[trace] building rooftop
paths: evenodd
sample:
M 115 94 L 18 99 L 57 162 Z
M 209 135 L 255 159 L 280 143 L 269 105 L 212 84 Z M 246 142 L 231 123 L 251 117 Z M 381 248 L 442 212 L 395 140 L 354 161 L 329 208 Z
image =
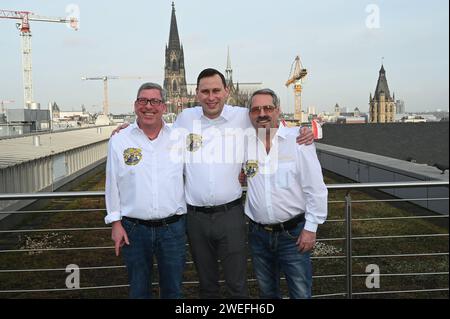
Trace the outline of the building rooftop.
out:
M 1 152 L 0 159 L 0 169 L 45 157 L 53 155 L 77 148 L 107 140 L 116 126 L 99 127 L 43 134 L 37 134 L 25 136 L 19 136 L 12 138 L 0 140 L 0 148 Z M 35 146 L 35 139 L 39 138 L 39 146 Z
M 449 174 L 448 170 L 442 175 L 441 171 L 435 167 L 425 164 L 414 163 L 407 161 L 370 153 L 325 144 L 315 143 L 318 150 L 327 152 L 332 152 L 336 154 L 342 154 L 342 156 L 348 157 L 362 163 L 369 163 L 375 166 L 389 170 L 396 171 L 401 171 L 410 176 L 422 180 L 436 180 L 449 181 Z

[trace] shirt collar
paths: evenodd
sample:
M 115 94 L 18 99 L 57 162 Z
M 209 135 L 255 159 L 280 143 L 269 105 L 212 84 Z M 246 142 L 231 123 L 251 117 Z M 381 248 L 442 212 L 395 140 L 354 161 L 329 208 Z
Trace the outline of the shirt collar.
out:
M 137 119 L 131 124 L 130 125 L 130 126 L 133 131 L 136 130 L 140 130 L 140 129 L 137 123 Z
M 276 135 L 284 139 L 286 139 L 289 132 L 289 129 L 290 128 L 286 127 L 280 123 L 279 124 L 279 125 Z
M 139 132 L 143 133 L 142 129 L 138 126 L 137 122 L 137 118 L 130 126 L 133 132 Z M 163 124 L 161 130 L 162 131 L 166 131 L 166 132 L 170 131 L 171 128 L 167 124 L 164 120 L 163 118 L 162 120 Z
M 215 119 L 211 119 L 205 116 L 203 110 L 202 106 L 200 106 L 200 117 L 203 117 L 209 120 L 216 120 L 220 118 L 222 118 L 229 122 L 230 118 L 230 109 L 232 106 L 225 104 L 220 115 L 216 118 Z
M 290 131 L 289 132 L 289 128 L 284 126 L 280 123 L 279 122 L 279 126 L 277 131 L 274 137 L 272 138 L 274 138 L 277 136 L 282 137 L 280 138 L 286 139 Z M 252 133 L 251 133 L 253 137 L 257 137 L 257 129 L 253 128 Z

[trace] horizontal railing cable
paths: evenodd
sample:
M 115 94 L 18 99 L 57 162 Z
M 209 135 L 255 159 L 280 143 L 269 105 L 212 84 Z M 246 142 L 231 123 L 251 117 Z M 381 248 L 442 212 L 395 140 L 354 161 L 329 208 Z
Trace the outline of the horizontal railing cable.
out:
M 336 296 L 346 296 L 347 293 L 345 292 L 341 293 L 337 293 L 327 294 L 313 295 L 312 298 L 326 298 Z
M 372 183 L 355 183 L 333 184 L 326 185 L 329 190 L 342 190 L 365 189 L 371 189 L 404 188 L 425 187 L 448 186 L 450 182 L 446 181 L 421 181 L 419 182 L 394 182 Z M 104 191 L 77 191 L 75 192 L 51 192 L 29 193 L 6 193 L 0 194 L 0 200 L 13 200 L 36 199 L 74 198 L 85 197 L 104 197 L 105 193 Z
M 60 288 L 40 289 L 33 289 L 13 290 L 0 290 L 0 293 L 24 293 L 43 292 L 54 292 L 59 291 L 57 292 L 66 291 L 89 290 L 101 289 L 122 288 L 129 287 L 128 283 L 125 285 L 119 285 L 99 286 L 86 287 L 72 288 Z
M 89 250 L 94 250 L 113 249 L 116 247 L 112 246 L 102 246 L 98 247 L 94 246 L 92 247 L 79 247 L 47 248 L 25 249 L 14 249 L 0 250 L 0 253 L 24 252 L 50 251 L 58 251 Z M 448 234 L 432 234 L 430 235 L 416 235 L 394 236 L 384 236 L 362 237 L 357 237 L 353 238 L 354 240 L 375 239 L 406 238 L 437 237 L 448 236 Z M 345 240 L 345 238 L 334 238 L 330 239 L 326 239 L 318 240 L 318 242 L 323 241 L 334 241 Z M 328 257 L 311 257 L 314 258 L 330 258 Z
M 440 275 L 449 275 L 449 272 L 434 272 L 430 273 L 381 273 L 376 275 L 377 276 L 384 277 L 406 276 L 421 276 Z M 375 277 L 375 275 L 373 274 L 369 274 L 365 273 L 367 274 L 352 274 L 352 277 L 366 277 L 369 275 Z
M 448 197 L 434 197 L 432 198 L 412 198 L 392 199 L 380 199 L 372 200 L 366 199 L 368 200 L 363 199 L 359 200 L 352 200 L 352 203 L 368 203 L 387 202 L 401 202 L 420 201 L 436 201 L 447 200 L 450 198 Z
M 367 295 L 386 294 L 391 294 L 408 293 L 427 292 L 434 292 L 445 291 L 449 291 L 449 288 L 438 288 L 436 289 L 424 289 L 410 290 L 406 290 L 386 291 L 366 292 L 353 292 L 353 295 Z
M 4 253 L 23 252 L 28 252 L 49 251 L 64 251 L 85 250 L 98 250 L 109 249 L 113 249 L 116 247 L 112 246 L 107 246 L 103 247 L 99 246 L 101 247 L 76 247 L 56 248 L 50 248 L 30 249 L 20 249 L 4 250 L 0 250 L 0 253 Z
M 76 212 L 74 213 L 94 212 L 106 212 L 106 208 L 97 208 L 95 209 L 73 209 L 57 210 L 59 209 L 51 210 L 41 210 L 21 211 L 0 211 L 0 214 L 21 214 L 42 213 L 71 213 Z
M 107 227 L 103 227 L 81 228 L 69 228 L 47 229 L 26 229 L 4 230 L 0 230 L 0 234 L 3 233 L 16 233 L 39 232 L 52 232 L 75 231 L 80 231 L 103 230 L 111 230 L 111 226 Z M 423 219 L 444 218 L 448 218 L 450 215 L 440 215 L 436 216 L 406 216 L 392 217 L 370 218 L 356 218 L 352 219 L 352 222 L 357 221 L 370 221 L 389 220 L 393 220 L 416 219 Z M 345 222 L 345 219 L 332 219 L 327 221 L 327 223 L 336 222 Z M 346 238 L 338 238 L 332 239 L 325 238 L 323 239 L 318 239 L 318 241 L 335 240 L 339 239 L 340 240 Z
M 352 221 L 369 221 L 388 220 L 395 220 L 414 219 L 424 219 L 443 218 L 447 218 L 450 216 L 448 215 L 437 215 L 435 216 L 406 216 L 388 217 L 368 218 L 353 218 Z
M 32 229 L 18 230 L 14 230 L 0 231 L 0 235 L 2 233 L 21 233 L 40 232 L 54 232 L 73 231 L 83 231 L 102 230 L 111 230 L 111 227 L 94 227 L 92 228 L 69 228 L 49 229 Z
M 357 240 L 376 239 L 384 239 L 403 238 L 414 238 L 433 237 L 442 237 L 449 236 L 448 232 L 447 234 L 425 234 L 405 235 L 395 235 L 377 236 L 357 237 L 353 237 L 352 240 Z
M 439 253 L 430 253 L 410 254 L 394 254 L 386 255 L 388 254 L 372 255 L 365 255 L 351 256 L 354 258 L 385 258 L 404 257 L 416 257 L 435 256 L 447 256 L 450 254 L 448 253 L 441 253 L 437 252 Z

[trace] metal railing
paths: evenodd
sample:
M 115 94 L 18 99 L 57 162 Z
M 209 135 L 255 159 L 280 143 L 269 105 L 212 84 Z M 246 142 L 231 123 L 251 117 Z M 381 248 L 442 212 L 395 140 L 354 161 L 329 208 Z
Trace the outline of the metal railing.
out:
M 346 266 L 345 274 L 317 275 L 312 278 L 345 278 L 347 291 L 315 295 L 314 298 L 325 298 L 343 296 L 350 298 L 363 295 L 381 295 L 405 293 L 432 292 L 449 291 L 448 287 L 444 288 L 418 289 L 368 292 L 353 292 L 353 278 L 365 277 L 369 274 L 354 274 L 352 264 L 354 259 L 379 258 L 449 256 L 448 252 L 415 253 L 403 254 L 353 255 L 353 242 L 365 240 L 440 237 L 448 237 L 448 226 L 447 233 L 396 235 L 353 237 L 352 232 L 352 222 L 422 219 L 431 219 L 448 218 L 448 214 L 405 216 L 398 216 L 370 218 L 352 218 L 352 204 L 358 203 L 377 203 L 381 202 L 392 203 L 419 201 L 435 201 L 448 200 L 450 197 L 428 198 L 411 198 L 403 199 L 393 198 L 369 200 L 352 200 L 350 193 L 355 190 L 426 187 L 448 187 L 449 182 L 433 181 L 425 182 L 362 183 L 354 184 L 336 184 L 326 185 L 329 190 L 347 190 L 344 200 L 338 201 L 329 201 L 330 204 L 344 204 L 345 210 L 345 219 L 330 219 L 326 223 L 345 223 L 345 237 L 327 238 L 319 238 L 317 242 L 345 242 L 345 255 L 321 256 L 313 256 L 312 260 L 345 259 Z M 0 200 L 14 200 L 76 198 L 93 198 L 104 197 L 104 191 L 84 191 L 78 192 L 34 193 L 30 194 L 0 194 Z M 54 251 L 74 251 L 114 249 L 114 246 L 92 246 L 87 247 L 40 248 L 32 249 L 0 249 L 0 260 L 2 255 L 8 253 Z M 25 229 L 0 230 L 0 234 L 52 232 L 64 232 L 103 230 L 110 230 L 112 227 L 76 227 L 74 228 Z M 32 289 L 0 290 L 0 293 L 48 292 L 55 291 L 103 289 L 128 287 L 128 285 L 107 285 L 105 286 L 96 286 L 73 289 L 66 288 Z M 390 273 L 379 274 L 380 277 L 434 276 L 439 275 L 448 275 L 449 272 L 438 271 L 432 272 L 422 272 Z M 61 271 L 65 268 L 44 268 L 42 269 L 0 269 L 0 274 L 11 273 L 42 272 Z M 49 213 L 56 212 L 52 210 L 30 210 L 28 211 L 0 211 L 0 216 L 5 214 L 9 215 L 20 214 Z M 125 268 L 124 264 L 111 266 L 79 267 L 80 270 L 114 269 Z M 104 207 L 94 209 L 77 209 L 76 212 L 94 212 L 105 211 Z M 198 281 L 183 281 L 184 285 L 198 285 Z M 73 208 L 65 210 L 57 210 L 58 213 L 65 212 L 74 212 Z M 251 283 L 257 279 L 249 279 Z M 186 264 L 193 264 L 191 260 Z

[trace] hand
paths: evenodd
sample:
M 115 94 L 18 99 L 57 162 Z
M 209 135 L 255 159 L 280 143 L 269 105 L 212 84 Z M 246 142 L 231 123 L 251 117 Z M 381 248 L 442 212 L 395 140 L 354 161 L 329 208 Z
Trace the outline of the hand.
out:
M 120 132 L 120 130 L 124 129 L 130 125 L 130 124 L 125 122 L 125 123 L 122 124 L 117 127 L 117 128 L 112 131 L 111 136 L 115 135 L 115 134 Z
M 312 131 L 312 130 L 307 127 L 304 126 L 300 128 L 299 133 L 299 134 L 296 139 L 297 144 L 301 145 L 302 144 L 309 145 L 313 143 L 314 141 L 314 135 Z
M 297 241 L 298 248 L 299 252 L 304 253 L 309 251 L 313 249 L 315 245 L 316 241 L 316 234 L 315 232 L 311 232 L 304 229 L 303 229 Z
M 112 239 L 115 243 L 115 250 L 116 256 L 119 256 L 119 252 L 121 247 L 125 244 L 130 245 L 129 240 L 126 232 L 121 223 L 121 221 L 117 221 L 112 224 Z
M 241 170 L 241 171 L 238 177 L 239 181 L 241 185 L 241 186 L 245 186 L 247 185 L 247 181 L 245 173 Z

